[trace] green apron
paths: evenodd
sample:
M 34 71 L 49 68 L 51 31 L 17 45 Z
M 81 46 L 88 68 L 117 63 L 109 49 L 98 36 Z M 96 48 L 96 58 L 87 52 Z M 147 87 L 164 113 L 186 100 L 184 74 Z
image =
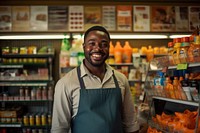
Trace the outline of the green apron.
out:
M 121 117 L 122 101 L 121 95 L 121 91 L 119 87 L 119 85 L 113 71 L 113 76 L 116 88 L 108 88 L 90 89 L 86 89 L 83 80 L 80 75 L 80 67 L 78 67 L 77 71 L 81 89 L 80 90 L 80 97 L 78 111 L 76 116 L 75 117 L 72 121 L 72 133 L 123 133 Z

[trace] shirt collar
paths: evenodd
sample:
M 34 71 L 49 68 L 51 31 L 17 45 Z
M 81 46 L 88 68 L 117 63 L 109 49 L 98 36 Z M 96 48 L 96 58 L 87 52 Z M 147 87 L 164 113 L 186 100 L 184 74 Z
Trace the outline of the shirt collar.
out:
M 92 75 L 84 64 L 83 61 L 80 66 L 81 75 L 79 76 L 84 77 L 86 75 L 90 75 L 91 76 Z M 105 74 L 107 78 L 108 75 L 109 77 L 112 76 L 113 72 L 112 71 L 113 69 L 110 65 L 106 64 L 106 70 L 107 70 Z

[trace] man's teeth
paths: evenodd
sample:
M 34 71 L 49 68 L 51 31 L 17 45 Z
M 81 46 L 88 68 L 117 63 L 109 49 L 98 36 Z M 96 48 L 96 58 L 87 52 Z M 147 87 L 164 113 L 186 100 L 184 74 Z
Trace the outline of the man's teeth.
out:
M 99 54 L 94 54 L 91 56 L 96 57 L 101 57 L 101 55 Z

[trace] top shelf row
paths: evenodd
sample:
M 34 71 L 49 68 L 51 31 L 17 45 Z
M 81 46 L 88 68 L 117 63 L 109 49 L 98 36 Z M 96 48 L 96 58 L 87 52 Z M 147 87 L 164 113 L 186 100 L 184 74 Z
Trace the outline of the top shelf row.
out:
M 108 31 L 137 32 L 189 32 L 193 31 L 199 24 L 198 14 L 200 13 L 200 6 L 163 6 L 155 5 L 157 6 L 141 5 L 112 5 L 106 6 L 100 5 L 96 6 L 92 5 L 70 5 L 68 6 L 0 6 L 0 31 L 3 32 L 39 31 L 40 32 L 46 31 L 51 32 L 53 31 L 64 32 L 68 31 L 73 32 L 82 32 L 94 25 L 101 25 L 107 28 Z

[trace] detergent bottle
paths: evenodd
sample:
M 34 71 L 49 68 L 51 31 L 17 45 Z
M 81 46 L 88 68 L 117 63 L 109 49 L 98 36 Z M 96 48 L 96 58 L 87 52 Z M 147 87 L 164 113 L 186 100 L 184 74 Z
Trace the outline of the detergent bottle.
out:
M 124 46 L 123 49 L 123 62 L 126 63 L 131 63 L 132 57 L 131 59 L 132 55 L 132 50 L 131 46 L 130 46 L 128 41 L 126 41 Z
M 114 49 L 114 53 L 115 63 L 122 63 L 123 47 L 122 48 L 121 43 L 118 41 L 117 41 L 115 46 Z

